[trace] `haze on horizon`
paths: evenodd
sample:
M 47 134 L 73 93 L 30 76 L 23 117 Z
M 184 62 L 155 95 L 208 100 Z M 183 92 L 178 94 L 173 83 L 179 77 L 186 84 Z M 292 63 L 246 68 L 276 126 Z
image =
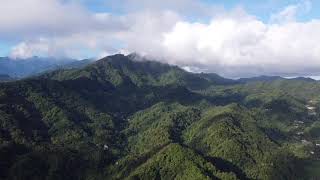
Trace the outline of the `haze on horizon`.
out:
M 186 69 L 194 71 L 214 72 L 227 77 L 245 77 L 261 75 L 277 75 L 287 77 L 303 76 L 316 77 L 320 76 L 320 13 L 316 11 L 320 6 L 320 2 L 313 0 L 292 0 L 278 1 L 270 0 L 255 2 L 244 0 L 225 2 L 221 0 L 212 1 L 204 0 L 168 0 L 160 1 L 138 0 L 3 0 L 0 3 L 0 56 L 9 56 L 13 58 L 26 58 L 34 56 L 67 57 L 81 59 L 91 57 L 101 57 L 116 53 L 125 53 L 136 52 L 151 59 L 178 65 Z

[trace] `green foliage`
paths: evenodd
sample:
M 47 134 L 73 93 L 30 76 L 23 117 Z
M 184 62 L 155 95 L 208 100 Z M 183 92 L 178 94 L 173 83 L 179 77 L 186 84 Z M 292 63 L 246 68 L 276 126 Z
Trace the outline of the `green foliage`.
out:
M 0 179 L 159 179 L 303 179 L 318 178 L 320 148 L 315 144 L 319 143 L 319 98 L 320 86 L 317 82 L 298 79 L 288 80 L 277 78 L 271 80 L 237 81 L 225 79 L 215 74 L 195 74 L 187 72 L 177 67 L 150 61 L 133 61 L 134 56 L 115 55 L 106 58 L 80 69 L 59 70 L 36 77 L 13 82 L 0 83 Z
M 191 179 L 211 179 L 215 178 L 232 179 L 236 179 L 235 174 L 231 173 L 224 173 L 220 172 L 209 162 L 193 151 L 177 144 L 170 144 L 162 149 L 150 159 L 134 171 L 129 175 L 128 179 Z
M 266 137 L 263 131 L 257 126 L 256 121 L 246 109 L 233 104 L 226 107 L 217 107 L 208 110 L 200 121 L 189 128 L 184 134 L 187 144 L 191 147 L 195 147 L 207 156 L 212 157 L 218 157 L 227 161 L 231 164 L 241 168 L 250 178 L 259 179 L 265 175 L 261 173 L 260 165 L 262 166 L 264 156 L 277 147 L 270 139 Z M 235 173 L 240 170 L 234 169 Z

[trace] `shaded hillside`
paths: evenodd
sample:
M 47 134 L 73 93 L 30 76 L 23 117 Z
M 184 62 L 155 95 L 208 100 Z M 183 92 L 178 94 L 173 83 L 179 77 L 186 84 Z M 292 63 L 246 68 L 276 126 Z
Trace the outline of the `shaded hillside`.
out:
M 173 85 L 184 86 L 191 89 L 199 89 L 208 87 L 213 84 L 229 84 L 233 82 L 232 80 L 226 79 L 214 74 L 194 74 L 187 72 L 176 66 L 172 66 L 153 61 L 135 61 L 128 56 L 117 54 L 117 55 L 106 57 L 80 70 L 58 71 L 48 74 L 44 77 L 60 80 L 74 79 L 80 77 L 85 77 L 105 82 L 106 81 L 110 82 L 114 85 L 117 86 L 121 84 L 125 84 L 132 83 L 139 87 L 144 86 L 160 86 Z

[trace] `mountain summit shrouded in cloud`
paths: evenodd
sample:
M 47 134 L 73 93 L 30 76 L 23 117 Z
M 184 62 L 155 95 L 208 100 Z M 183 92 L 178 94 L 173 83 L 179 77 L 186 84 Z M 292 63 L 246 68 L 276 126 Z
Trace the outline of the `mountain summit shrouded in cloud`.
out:
M 188 0 L 164 1 L 158 2 L 143 0 L 102 1 L 42 0 L 2 0 L 0 8 L 0 46 L 8 50 L 1 50 L 3 56 L 9 55 L 18 58 L 27 58 L 35 55 L 48 56 L 65 56 L 74 58 L 99 57 L 103 55 L 118 52 L 136 52 L 165 62 L 195 69 L 203 69 L 208 72 L 215 72 L 230 77 L 243 77 L 259 75 L 305 76 L 318 75 L 320 67 L 320 24 L 319 13 L 315 10 L 320 7 L 317 1 L 298 0 L 277 2 L 270 0 L 262 3 L 243 1 L 233 2 Z

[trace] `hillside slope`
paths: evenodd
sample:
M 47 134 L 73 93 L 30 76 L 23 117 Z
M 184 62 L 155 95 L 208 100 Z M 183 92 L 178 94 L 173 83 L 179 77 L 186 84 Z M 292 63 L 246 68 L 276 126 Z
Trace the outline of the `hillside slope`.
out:
M 131 56 L 113 55 L 102 59 L 80 69 L 57 70 L 40 76 L 12 82 L 0 83 L 0 179 L 7 179 L 218 179 L 303 179 L 318 178 L 320 148 L 315 144 L 320 143 L 319 127 L 319 83 L 301 80 L 276 80 L 239 83 L 213 74 L 195 74 L 187 72 L 177 67 L 150 61 L 134 61 Z

